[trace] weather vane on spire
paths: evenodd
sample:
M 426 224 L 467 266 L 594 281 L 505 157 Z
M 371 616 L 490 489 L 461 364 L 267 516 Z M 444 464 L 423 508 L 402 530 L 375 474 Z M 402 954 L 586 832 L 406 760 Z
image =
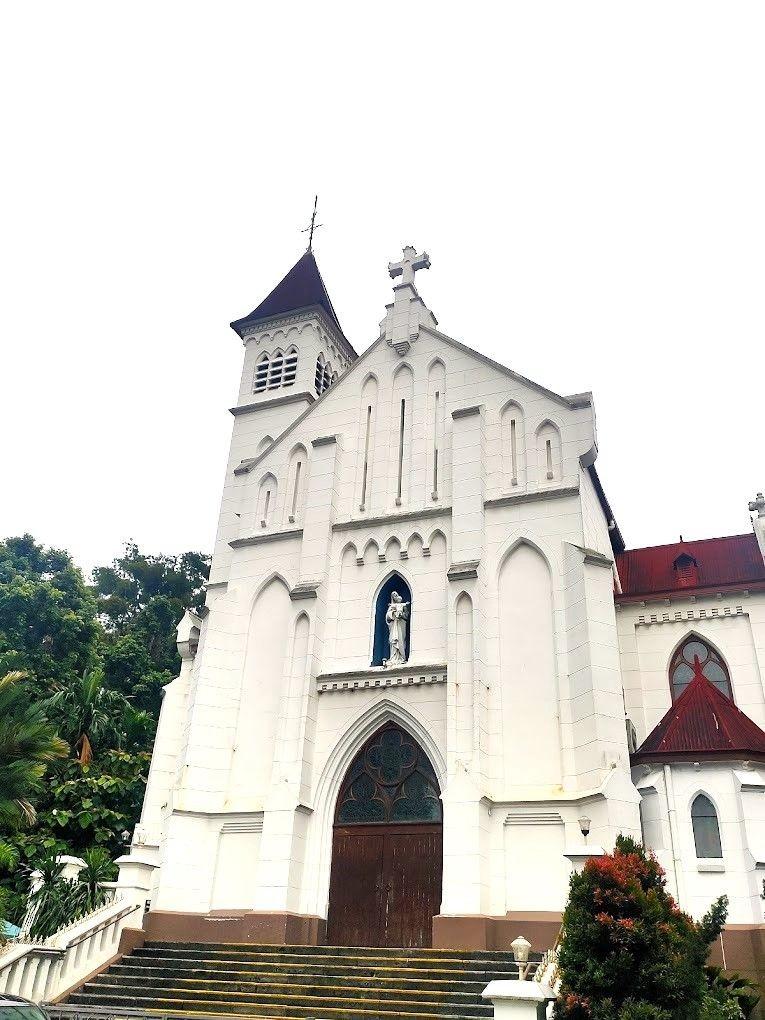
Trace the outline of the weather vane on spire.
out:
M 312 244 L 314 232 L 317 229 L 323 227 L 323 224 L 316 224 L 318 196 L 316 194 L 310 225 L 302 230 L 301 232 L 309 232 L 309 242 L 307 250 L 312 252 Z

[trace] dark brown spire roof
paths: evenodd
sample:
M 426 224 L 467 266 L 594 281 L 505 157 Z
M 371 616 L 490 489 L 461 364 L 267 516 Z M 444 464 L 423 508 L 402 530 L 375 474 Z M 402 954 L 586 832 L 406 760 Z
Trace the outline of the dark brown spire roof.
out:
M 257 322 L 299 310 L 318 306 L 322 308 L 342 336 L 342 329 L 320 274 L 313 252 L 309 248 L 270 293 L 249 315 L 229 323 L 241 337 L 247 327 Z

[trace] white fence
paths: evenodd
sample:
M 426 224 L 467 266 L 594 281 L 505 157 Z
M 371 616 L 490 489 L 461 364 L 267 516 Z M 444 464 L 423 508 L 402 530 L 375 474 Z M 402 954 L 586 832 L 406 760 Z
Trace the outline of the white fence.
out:
M 0 950 L 0 992 L 19 995 L 36 1002 L 50 1002 L 67 991 L 103 965 L 117 953 L 122 930 L 127 927 L 141 927 L 144 906 L 130 901 L 115 899 L 73 922 L 41 942 L 10 942 Z

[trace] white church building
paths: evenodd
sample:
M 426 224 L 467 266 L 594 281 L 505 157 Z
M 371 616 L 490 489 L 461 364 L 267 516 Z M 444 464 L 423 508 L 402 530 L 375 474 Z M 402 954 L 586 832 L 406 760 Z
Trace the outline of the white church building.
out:
M 699 915 L 720 892 L 730 895 L 729 944 L 739 966 L 752 970 L 761 956 L 765 865 L 765 567 L 765 499 L 755 500 L 751 534 L 627 551 L 596 470 L 597 445 L 592 394 L 556 394 L 444 334 L 415 287 L 415 272 L 429 268 L 429 258 L 409 247 L 389 269 L 394 289 L 376 341 L 359 356 L 344 335 L 310 248 L 253 313 L 231 324 L 244 344 L 244 359 L 205 609 L 185 616 L 177 633 L 183 668 L 165 694 L 141 820 L 121 866 L 120 885 L 151 901 L 144 928 L 152 939 L 502 949 L 521 932 L 542 950 L 555 942 L 572 870 L 588 856 L 611 849 L 619 832 L 643 838 L 657 854 L 682 907 Z

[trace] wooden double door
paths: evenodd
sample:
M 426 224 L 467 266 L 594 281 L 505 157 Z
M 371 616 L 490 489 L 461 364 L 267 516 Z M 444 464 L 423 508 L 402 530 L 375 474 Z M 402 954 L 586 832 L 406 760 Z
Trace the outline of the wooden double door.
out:
M 333 851 L 327 940 L 330 944 L 339 945 L 416 948 L 432 945 L 432 918 L 440 910 L 442 871 L 442 824 L 404 824 L 381 827 L 377 826 L 336 827 L 333 836 Z
M 412 948 L 429 947 L 432 943 L 432 918 L 440 911 L 442 876 L 442 820 L 440 794 L 433 767 L 415 738 L 391 722 L 369 739 L 351 764 L 338 797 L 333 838 L 327 936 L 328 944 Z

